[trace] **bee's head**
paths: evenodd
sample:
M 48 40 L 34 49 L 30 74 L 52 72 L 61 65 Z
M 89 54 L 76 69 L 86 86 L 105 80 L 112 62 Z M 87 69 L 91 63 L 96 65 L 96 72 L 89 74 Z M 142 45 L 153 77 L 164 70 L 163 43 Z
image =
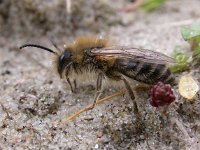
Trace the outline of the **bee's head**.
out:
M 63 72 L 65 70 L 66 70 L 66 74 L 67 73 L 72 63 L 72 55 L 70 51 L 68 50 L 66 50 L 62 53 L 61 54 L 58 58 L 57 63 L 57 70 L 61 78 L 62 78 Z
M 50 49 L 40 45 L 32 44 L 26 44 L 24 45 L 23 45 L 19 48 L 21 49 L 25 47 L 34 47 L 42 49 L 54 54 L 56 57 L 56 59 L 54 59 L 54 65 L 56 70 L 60 76 L 61 79 L 62 77 L 65 69 L 67 74 L 67 71 L 68 73 L 70 67 L 72 63 L 72 55 L 69 49 L 68 51 L 67 49 L 62 52 L 56 52 Z

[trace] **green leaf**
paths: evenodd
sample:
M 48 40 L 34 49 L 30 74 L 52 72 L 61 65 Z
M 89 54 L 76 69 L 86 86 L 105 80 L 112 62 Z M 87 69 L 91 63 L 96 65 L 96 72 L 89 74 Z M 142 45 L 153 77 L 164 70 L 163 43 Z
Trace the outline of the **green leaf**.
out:
M 144 0 L 143 4 L 141 6 L 142 9 L 148 12 L 151 11 L 152 11 L 164 4 L 164 2 L 167 0 Z
M 196 38 L 200 39 L 200 23 L 195 23 L 190 26 L 188 27 L 182 27 L 181 32 L 182 35 L 185 40 L 190 40 Z
M 173 57 L 176 61 L 176 65 L 175 65 L 171 67 L 170 68 L 171 72 L 175 73 L 182 72 L 188 69 L 189 69 L 189 64 L 188 62 L 189 58 L 183 51 L 181 47 L 182 46 L 176 46 L 174 49 L 173 53 Z
M 192 53 L 193 51 L 192 58 L 193 60 L 192 61 L 193 65 L 199 64 L 200 62 L 200 22 L 196 23 L 195 23 L 190 26 L 186 27 L 183 27 L 181 30 L 181 31 L 183 38 L 189 42 L 191 47 Z
M 185 71 L 189 69 L 189 65 L 183 64 L 177 64 L 177 65 L 170 67 L 170 71 L 173 73 L 179 73 Z

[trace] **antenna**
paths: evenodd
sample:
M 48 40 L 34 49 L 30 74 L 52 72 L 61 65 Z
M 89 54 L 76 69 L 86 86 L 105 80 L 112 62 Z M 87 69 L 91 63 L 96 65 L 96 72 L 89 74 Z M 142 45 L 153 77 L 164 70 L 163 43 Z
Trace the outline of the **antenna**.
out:
M 34 44 L 25 44 L 21 46 L 18 48 L 22 49 L 26 47 L 34 47 L 45 50 L 52 53 L 57 55 L 58 54 L 54 51 L 46 47 L 40 45 Z

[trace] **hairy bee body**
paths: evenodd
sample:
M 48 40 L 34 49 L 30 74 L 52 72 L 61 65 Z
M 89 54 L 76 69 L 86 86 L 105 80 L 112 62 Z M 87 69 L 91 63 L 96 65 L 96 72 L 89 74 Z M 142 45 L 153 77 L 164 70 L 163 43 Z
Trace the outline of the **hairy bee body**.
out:
M 167 64 L 174 63 L 173 59 L 161 53 L 149 50 L 144 49 L 140 49 L 129 47 L 124 47 L 116 46 L 118 47 L 113 47 L 109 45 L 107 40 L 94 37 L 80 37 L 75 40 L 75 42 L 65 47 L 64 51 L 56 52 L 44 47 L 37 45 L 27 44 L 21 47 L 32 46 L 41 48 L 54 53 L 54 65 L 55 69 L 61 77 L 65 77 L 68 79 L 74 78 L 73 79 L 81 78 L 84 80 L 89 80 L 97 78 L 97 83 L 101 86 L 101 82 L 106 78 L 115 81 L 120 81 L 124 77 L 132 79 L 143 83 L 150 84 L 154 84 L 160 81 L 167 83 L 174 83 L 174 77 L 171 73 Z
M 112 80 L 119 81 L 122 75 L 128 77 L 137 81 L 149 84 L 154 84 L 159 81 L 166 83 L 173 83 L 174 78 L 169 69 L 167 65 L 167 61 L 173 62 L 170 58 L 160 53 L 152 51 L 141 49 L 143 50 L 126 47 L 110 47 L 106 40 L 102 39 L 94 38 L 85 38 L 82 37 L 77 39 L 75 43 L 65 48 L 65 50 L 70 52 L 74 58 L 72 58 L 73 63 L 66 69 L 64 73 L 66 77 L 73 78 L 79 78 L 88 79 L 95 78 L 99 73 L 103 73 L 104 77 Z M 59 60 L 57 57 L 57 62 L 54 64 L 59 65 Z M 164 57 L 164 59 L 154 58 L 155 57 L 159 57 L 160 54 L 160 57 Z M 152 52 L 148 55 L 146 55 L 147 52 Z M 134 51 L 134 53 L 131 52 Z
M 76 88 L 76 84 L 75 80 L 74 81 L 74 87 L 71 83 L 71 79 L 77 79 L 83 79 L 83 81 L 89 80 L 96 79 L 96 91 L 93 105 L 90 109 L 94 107 L 97 101 L 102 94 L 103 86 L 104 81 L 109 80 L 109 82 L 112 81 L 126 87 L 130 97 L 133 101 L 134 107 L 134 112 L 136 115 L 138 121 L 141 117 L 135 98 L 136 94 L 134 93 L 130 84 L 130 80 L 135 80 L 143 83 L 150 84 L 155 84 L 159 81 L 166 83 L 174 83 L 174 77 L 171 73 L 169 69 L 168 64 L 174 63 L 173 59 L 161 53 L 149 50 L 144 49 L 140 49 L 129 47 L 113 47 L 108 44 L 107 40 L 93 37 L 79 37 L 74 43 L 69 45 L 65 47 L 64 51 L 59 50 L 56 45 L 54 45 L 59 51 L 54 51 L 50 49 L 39 45 L 31 44 L 25 44 L 19 48 L 30 47 L 36 47 L 50 52 L 54 54 L 53 64 L 56 71 L 61 78 L 65 77 L 70 86 L 72 92 L 74 92 Z

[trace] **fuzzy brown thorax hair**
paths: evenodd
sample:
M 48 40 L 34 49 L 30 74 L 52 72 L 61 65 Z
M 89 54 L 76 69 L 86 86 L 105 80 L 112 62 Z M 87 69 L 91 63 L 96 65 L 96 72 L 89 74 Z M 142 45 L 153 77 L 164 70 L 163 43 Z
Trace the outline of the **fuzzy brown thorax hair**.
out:
M 69 71 L 76 68 L 73 68 L 74 64 L 79 65 L 83 65 L 84 59 L 85 59 L 86 51 L 96 48 L 103 48 L 108 46 L 109 45 L 107 40 L 105 39 L 94 37 L 78 37 L 73 43 L 68 45 L 64 45 L 64 51 L 58 53 L 58 55 L 55 55 L 53 59 L 53 64 L 54 68 L 58 73 L 62 78 L 63 73 L 68 70 Z M 84 69 L 84 66 L 80 66 L 83 67 Z
M 105 39 L 94 37 L 79 37 L 74 41 L 75 42 L 69 45 L 70 46 L 65 46 L 66 51 L 67 50 L 70 50 L 72 54 L 72 58 L 74 62 L 79 63 L 81 63 L 83 61 L 84 51 L 87 50 L 95 48 L 103 48 L 108 46 L 109 45 L 107 40 Z

